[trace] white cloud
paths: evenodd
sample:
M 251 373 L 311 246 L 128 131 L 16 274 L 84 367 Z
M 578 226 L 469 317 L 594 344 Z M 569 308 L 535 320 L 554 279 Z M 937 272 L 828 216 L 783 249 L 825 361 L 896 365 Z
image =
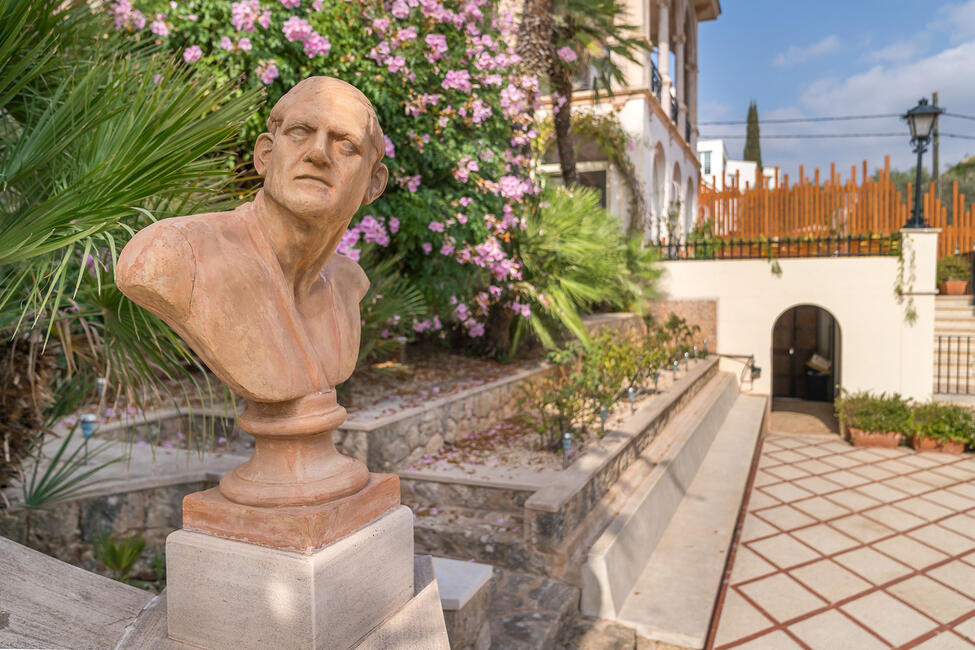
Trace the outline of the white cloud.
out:
M 956 44 L 975 38 L 975 0 L 969 0 L 968 2 L 940 7 L 934 20 L 929 27 L 929 31 L 942 34 L 947 33 L 951 43 Z
M 789 47 L 787 50 L 776 55 L 773 60 L 773 64 L 779 67 L 789 67 L 815 59 L 827 54 L 837 51 L 840 47 L 840 42 L 837 36 L 830 35 L 818 42 L 804 47 L 794 45 Z
M 908 42 L 895 43 L 877 50 L 868 51 L 864 57 L 866 61 L 877 63 L 897 63 L 906 61 L 917 57 L 920 53 L 920 49 L 916 41 Z

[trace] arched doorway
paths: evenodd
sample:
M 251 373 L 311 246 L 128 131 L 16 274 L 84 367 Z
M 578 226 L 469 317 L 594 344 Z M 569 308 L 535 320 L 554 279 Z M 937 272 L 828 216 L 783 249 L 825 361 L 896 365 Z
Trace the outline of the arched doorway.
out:
M 772 331 L 772 398 L 778 398 L 825 402 L 833 402 L 841 371 L 841 332 L 838 322 L 830 312 L 819 306 L 808 304 L 801 304 L 788 309 L 777 318 Z

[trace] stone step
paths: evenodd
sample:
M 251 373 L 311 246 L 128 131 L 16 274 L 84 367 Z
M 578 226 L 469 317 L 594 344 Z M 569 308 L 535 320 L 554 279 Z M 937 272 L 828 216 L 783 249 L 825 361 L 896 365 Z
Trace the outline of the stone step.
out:
M 523 518 L 521 514 L 504 511 L 467 508 L 453 506 L 413 504 L 414 517 L 414 541 L 416 552 L 466 561 L 472 560 L 508 568 L 529 566 L 527 548 L 524 541 Z
M 682 648 L 704 648 L 708 634 L 711 618 L 727 563 L 727 559 L 747 485 L 754 455 L 763 429 L 767 406 L 767 396 L 740 395 L 722 423 L 705 457 L 648 561 L 640 566 L 623 562 L 615 568 L 616 572 L 631 575 L 629 590 L 620 601 L 614 619 L 635 629 L 638 634 L 649 639 Z M 584 605 L 590 600 L 584 590 Z
M 453 476 L 435 477 L 418 472 L 400 471 L 402 501 L 407 504 L 433 504 L 517 513 L 522 514 L 525 502 L 538 488 L 534 486 L 521 486 L 515 483 L 503 483 L 491 484 L 481 481 L 467 480 Z
M 491 626 L 491 648 L 497 650 L 552 650 L 557 647 L 561 631 L 567 619 L 578 612 L 579 589 L 557 580 L 543 576 L 512 571 L 496 567 L 494 573 L 489 617 Z

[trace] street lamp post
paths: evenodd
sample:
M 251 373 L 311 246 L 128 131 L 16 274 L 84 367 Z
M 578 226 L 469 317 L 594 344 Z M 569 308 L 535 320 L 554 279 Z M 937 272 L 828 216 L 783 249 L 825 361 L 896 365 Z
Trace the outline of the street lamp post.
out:
M 917 155 L 915 191 L 913 212 L 911 217 L 905 225 L 905 228 L 927 228 L 921 208 L 921 176 L 922 156 L 925 151 L 937 117 L 945 109 L 929 105 L 926 98 L 921 98 L 917 106 L 909 110 L 901 117 L 909 123 L 911 135 L 911 143 L 915 145 L 915 151 Z

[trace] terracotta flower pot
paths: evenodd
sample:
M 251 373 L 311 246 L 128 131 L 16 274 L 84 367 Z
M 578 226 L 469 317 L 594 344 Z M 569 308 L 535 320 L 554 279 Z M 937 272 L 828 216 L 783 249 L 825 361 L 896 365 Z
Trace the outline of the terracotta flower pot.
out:
M 851 427 L 849 429 L 852 442 L 854 446 L 895 448 L 900 445 L 902 438 L 902 434 L 895 432 L 878 432 L 866 431 Z
M 939 285 L 940 294 L 954 296 L 965 295 L 968 282 L 967 280 L 947 280 Z
M 964 442 L 958 441 L 943 441 L 927 436 L 913 436 L 911 443 L 913 448 L 918 451 L 930 451 L 953 454 L 959 454 L 963 453 L 965 446 Z

